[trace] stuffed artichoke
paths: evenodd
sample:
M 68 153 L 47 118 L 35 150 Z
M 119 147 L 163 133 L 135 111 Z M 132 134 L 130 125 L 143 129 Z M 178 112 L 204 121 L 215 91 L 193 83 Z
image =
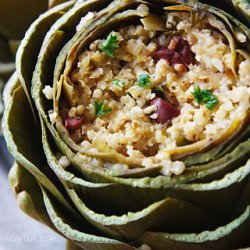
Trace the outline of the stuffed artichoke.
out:
M 250 246 L 248 232 L 250 225 L 249 175 L 250 171 L 249 133 L 250 83 L 249 28 L 227 13 L 215 7 L 194 1 L 162 0 L 147 1 L 133 0 L 81 0 L 60 4 L 40 16 L 30 27 L 18 50 L 16 64 L 17 70 L 7 84 L 4 94 L 5 109 L 3 125 L 4 134 L 9 148 L 16 161 L 10 173 L 10 181 L 20 206 L 26 213 L 44 223 L 67 238 L 81 249 L 129 249 L 159 250 L 168 249 L 225 249 Z

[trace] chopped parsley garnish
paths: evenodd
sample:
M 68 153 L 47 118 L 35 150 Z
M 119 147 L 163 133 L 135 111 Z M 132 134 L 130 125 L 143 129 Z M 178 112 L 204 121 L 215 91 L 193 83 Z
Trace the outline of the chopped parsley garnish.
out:
M 104 53 L 111 57 L 114 57 L 115 53 L 115 49 L 119 47 L 119 43 L 117 35 L 113 34 L 110 34 L 107 38 L 103 43 L 101 49 Z
M 150 77 L 148 74 L 142 73 L 144 74 L 140 74 L 139 77 L 137 84 L 138 86 L 143 88 L 147 88 L 151 86 Z
M 108 108 L 110 109 L 105 109 L 105 102 L 100 102 L 99 104 L 96 100 L 94 104 L 95 108 L 95 112 L 97 117 L 101 117 L 105 115 L 110 112 L 111 112 L 112 109 Z
M 123 81 L 116 79 L 114 79 L 113 82 L 115 85 L 121 88 L 123 87 L 125 83 Z
M 194 92 L 192 93 L 196 102 L 196 103 L 200 104 L 204 103 L 208 109 L 212 110 L 218 103 L 218 99 L 217 96 L 213 95 L 211 91 L 209 90 L 201 90 L 199 86 L 195 86 L 194 88 Z

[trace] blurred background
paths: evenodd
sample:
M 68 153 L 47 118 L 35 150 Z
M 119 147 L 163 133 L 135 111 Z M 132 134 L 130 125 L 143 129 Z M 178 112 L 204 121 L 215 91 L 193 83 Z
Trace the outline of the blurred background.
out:
M 5 142 L 0 129 L 0 209 L 1 213 L 0 218 L 0 250 L 14 250 L 12 249 L 29 250 L 34 249 L 39 250 L 46 249 L 61 250 L 65 248 L 65 240 L 46 227 L 27 216 L 19 209 L 16 201 L 8 182 L 8 173 L 13 161 L 13 160 L 7 150 Z M 4 86 L 8 79 L 15 69 L 15 55 L 19 44 L 30 24 L 43 12 L 53 5 L 63 2 L 62 0 L 0 0 L 0 126 L 1 124 L 1 118 L 4 108 L 2 102 L 2 91 Z

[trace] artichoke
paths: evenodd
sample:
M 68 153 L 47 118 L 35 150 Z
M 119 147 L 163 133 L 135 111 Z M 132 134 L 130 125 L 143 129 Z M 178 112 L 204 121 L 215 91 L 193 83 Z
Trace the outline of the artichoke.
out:
M 21 209 L 29 215 L 45 224 L 69 240 L 69 248 L 113 250 L 151 249 L 155 250 L 172 249 L 227 249 L 250 246 L 248 231 L 250 227 L 250 190 L 249 109 L 250 105 L 249 72 L 250 67 L 249 46 L 250 30 L 234 17 L 218 8 L 194 1 L 168 0 L 86 0 L 78 0 L 60 4 L 41 15 L 29 28 L 17 52 L 16 71 L 9 80 L 4 91 L 5 110 L 3 120 L 3 131 L 9 149 L 16 161 L 9 174 L 10 182 Z

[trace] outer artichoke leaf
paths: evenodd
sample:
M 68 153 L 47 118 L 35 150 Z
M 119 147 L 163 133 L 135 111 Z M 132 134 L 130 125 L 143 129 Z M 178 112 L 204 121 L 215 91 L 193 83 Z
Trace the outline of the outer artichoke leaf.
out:
M 72 189 L 66 189 L 75 205 L 84 218 L 85 218 L 95 227 L 111 237 L 127 241 L 136 239 L 145 231 L 150 230 L 150 228 L 159 229 L 166 231 L 193 232 L 201 231 L 205 229 L 217 226 L 221 223 L 222 219 L 221 217 L 214 215 L 202 208 L 181 200 L 169 198 L 156 202 L 141 210 L 136 212 L 127 212 L 126 214 L 114 215 L 107 215 L 98 213 L 86 206 L 83 199 L 79 198 L 78 194 Z M 112 208 L 109 203 L 111 212 Z
M 146 181 L 150 181 L 148 178 L 136 179 L 132 181 L 130 190 L 131 194 L 135 197 L 140 197 L 140 202 L 146 204 L 163 199 L 169 196 L 173 198 L 177 197 L 183 200 L 205 207 L 209 210 L 214 212 L 219 213 L 223 216 L 225 216 L 229 214 L 237 201 L 242 190 L 246 182 L 246 178 L 249 173 L 250 169 L 250 161 L 245 165 L 238 169 L 233 172 L 228 174 L 220 180 L 209 183 L 191 184 L 177 184 L 172 186 L 168 185 L 167 187 L 163 188 L 162 183 L 155 179 L 151 180 L 150 184 Z M 226 196 L 225 194 L 230 192 L 230 197 Z M 117 179 L 113 177 L 113 179 Z
M 131 250 L 135 249 L 135 248 L 119 241 L 112 239 L 107 238 L 102 236 L 96 235 L 99 232 L 94 232 L 92 227 L 90 225 L 90 229 L 86 228 L 78 221 L 68 217 L 67 211 L 63 213 L 62 209 L 45 189 L 43 189 L 43 197 L 45 205 L 51 220 L 59 232 L 60 232 L 64 235 L 69 239 L 73 241 L 83 249 L 94 250 Z
M 249 245 L 250 216 L 250 206 L 248 206 L 242 214 L 237 218 L 225 225 L 221 226 L 216 229 L 212 231 L 205 231 L 198 234 L 174 234 L 151 232 L 146 232 L 139 238 L 138 243 L 141 244 L 148 244 L 152 249 L 157 250 L 167 249 L 172 250 L 180 249 L 181 250 L 185 249 L 200 250 L 212 249 L 219 250 L 223 250 L 244 247 Z
M 170 197 L 180 199 L 202 207 L 206 207 L 211 212 L 226 219 L 231 213 L 235 205 L 238 200 L 241 193 L 245 186 L 248 179 L 248 175 L 250 172 L 250 160 L 246 165 L 240 168 L 234 172 L 227 175 L 221 180 L 212 182 L 207 184 L 190 184 L 176 185 L 173 189 L 169 188 L 162 190 L 162 197 Z M 93 211 L 89 210 L 83 202 L 79 199 L 74 190 L 68 190 L 69 193 L 74 203 L 85 217 L 87 212 L 89 216 L 93 216 L 93 219 L 99 220 L 98 215 L 94 215 Z M 146 197 L 142 194 L 146 192 L 146 190 L 137 190 L 137 197 L 140 197 L 141 201 Z M 110 217 L 112 223 L 119 223 L 119 218 Z M 148 190 L 147 195 L 152 197 L 156 197 L 152 190 Z M 99 226 L 103 226 L 106 222 L 102 222 Z M 230 197 L 227 196 L 226 193 L 230 193 Z M 110 223 L 108 218 L 107 220 L 106 224 Z M 129 215 L 129 218 L 132 218 L 132 214 Z M 105 218 L 101 214 L 100 218 Z M 156 204 L 152 204 L 153 208 Z M 158 197 L 160 196 L 158 192 Z
M 31 106 L 32 106 L 31 95 L 30 91 L 31 85 L 32 73 L 33 73 L 42 42 L 44 37 L 48 31 L 49 27 L 59 18 L 65 13 L 62 11 L 67 11 L 73 4 L 72 0 L 71 2 L 61 5 L 50 10 L 41 15 L 30 27 L 21 43 L 17 53 L 16 60 L 16 65 L 19 78 L 25 91 Z
M 31 109 L 24 91 L 18 79 L 16 73 L 10 80 L 4 93 L 5 107 L 5 112 L 3 118 L 3 131 L 9 150 L 17 162 L 18 162 L 30 172 L 42 185 L 46 186 L 55 197 L 63 203 L 67 204 L 66 200 L 62 194 L 58 190 L 54 184 L 59 184 L 59 182 L 54 174 L 47 165 L 46 158 L 43 152 L 40 133 L 35 126 Z M 8 94 L 7 91 L 11 91 Z
M 11 169 L 9 173 L 9 181 L 13 191 L 16 197 L 17 202 L 21 210 L 33 218 L 45 224 L 54 230 L 55 229 L 49 218 L 45 207 L 43 202 L 43 198 L 41 190 L 35 178 L 22 166 L 19 163 L 15 162 Z
M 25 0 L 21 1 L 17 0 L 1 0 L 0 3 L 1 8 L 0 9 L 0 32 L 3 36 L 14 39 L 21 39 L 23 35 L 29 26 L 32 22 L 40 13 L 44 12 L 47 8 L 48 0 L 35 0 L 37 1 L 29 0 Z
M 203 165 L 198 165 L 190 168 L 190 170 L 195 171 L 196 171 L 196 175 L 194 179 L 190 181 L 194 183 L 207 182 L 212 181 L 221 178 L 226 174 L 233 171 L 238 167 L 243 164 L 245 164 L 246 160 L 249 159 L 250 154 L 249 150 L 250 142 L 248 141 L 244 141 L 240 143 L 233 150 L 224 156 L 220 157 L 220 158 Z

